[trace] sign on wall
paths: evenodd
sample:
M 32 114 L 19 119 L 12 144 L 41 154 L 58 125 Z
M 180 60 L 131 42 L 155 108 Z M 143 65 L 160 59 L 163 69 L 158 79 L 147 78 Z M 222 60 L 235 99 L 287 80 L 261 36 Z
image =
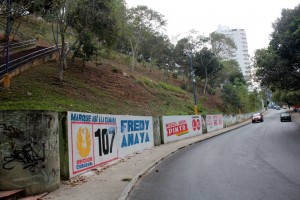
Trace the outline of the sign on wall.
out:
M 140 151 L 154 146 L 152 117 L 135 116 L 108 115 L 76 112 L 68 112 L 68 136 L 69 158 L 69 171 L 70 177 L 73 177 L 96 167 L 133 153 L 137 151 Z
M 153 131 L 153 126 L 152 117 L 134 116 L 119 116 L 118 123 L 118 131 L 120 139 L 119 148 L 119 157 L 123 157 L 136 151 L 140 151 L 154 146 Z
M 210 132 L 218 130 L 223 128 L 223 119 L 222 115 L 206 115 L 206 120 L 207 132 Z
M 117 117 L 110 115 L 105 115 L 86 113 L 68 112 L 68 136 L 69 158 L 69 169 L 70 177 L 72 177 L 103 164 L 110 161 L 114 160 L 118 158 L 117 143 Z
M 201 117 L 200 115 L 197 115 L 193 116 L 162 116 L 163 126 L 164 143 L 180 140 L 184 138 L 190 137 L 202 134 L 201 121 Z

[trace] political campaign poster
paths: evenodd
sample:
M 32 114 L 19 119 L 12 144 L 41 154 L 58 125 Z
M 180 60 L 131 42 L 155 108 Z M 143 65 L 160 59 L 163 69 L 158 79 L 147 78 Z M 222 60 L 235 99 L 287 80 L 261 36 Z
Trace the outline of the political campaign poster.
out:
M 118 158 L 117 143 L 117 120 L 116 116 L 110 115 L 95 114 L 89 113 L 72 112 L 68 112 L 68 136 L 69 158 L 69 173 L 70 177 L 74 177 L 91 169 L 109 162 Z
M 163 125 L 163 129 L 164 143 L 166 143 L 179 140 L 190 137 L 202 134 L 201 121 L 201 116 L 199 115 L 188 115 L 186 116 L 164 116 L 162 117 Z

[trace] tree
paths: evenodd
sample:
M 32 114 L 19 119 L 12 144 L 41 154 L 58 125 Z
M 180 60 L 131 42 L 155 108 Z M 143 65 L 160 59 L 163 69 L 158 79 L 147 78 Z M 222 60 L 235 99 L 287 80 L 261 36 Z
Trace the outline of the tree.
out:
M 166 35 L 159 34 L 157 33 L 153 34 L 152 32 L 147 32 L 147 34 L 142 39 L 142 41 L 140 47 L 140 54 L 139 59 L 144 62 L 149 62 L 151 67 L 152 63 L 153 64 L 154 64 L 161 68 L 165 69 L 166 75 L 168 70 L 167 70 L 166 66 L 170 66 L 171 68 L 172 58 L 172 52 L 174 48 L 174 46 Z
M 276 102 L 280 102 L 285 103 L 289 105 L 299 104 L 300 100 L 300 91 L 289 91 L 280 89 L 276 89 L 273 93 L 272 100 Z
M 281 18 L 277 19 L 273 25 L 274 32 L 271 35 L 271 40 L 267 49 L 262 49 L 255 51 L 254 66 L 258 69 L 256 74 L 262 85 L 278 87 L 279 88 L 292 91 L 299 90 L 300 88 L 300 20 L 300 4 L 294 9 L 283 9 L 281 14 Z
M 117 10 L 115 4 L 119 5 L 123 3 L 123 8 L 125 6 L 123 1 L 119 0 L 112 1 L 108 0 L 56 0 L 46 18 L 52 22 L 53 34 L 57 47 L 59 43 L 59 38 L 61 41 L 60 56 L 59 79 L 63 81 L 63 72 L 66 67 L 66 58 L 69 52 L 66 46 L 65 37 L 71 27 L 75 31 L 76 41 L 72 44 L 70 49 L 80 49 L 83 43 L 87 44 L 88 41 L 92 41 L 87 37 L 96 37 L 100 43 L 106 46 L 110 46 L 115 42 L 118 35 L 118 20 L 121 18 L 116 16 Z M 86 50 L 83 55 L 87 55 L 91 52 L 89 48 L 83 48 L 81 49 Z M 89 31 L 89 35 L 85 33 Z M 87 46 L 91 46 L 91 42 Z
M 226 61 L 221 61 L 222 65 L 223 66 L 221 70 L 217 72 L 216 77 L 216 83 L 219 84 L 231 83 L 233 84 L 235 79 L 237 78 L 243 82 L 245 85 L 246 83 L 242 73 L 237 61 L 233 60 L 224 60 Z
M 10 0 L 11 4 L 11 17 L 12 19 L 16 19 L 21 17 L 25 15 L 32 14 L 39 14 L 44 15 L 51 10 L 52 6 L 56 3 L 56 0 Z M 1 0 L 0 3 L 0 10 L 5 11 L 3 10 L 7 10 L 7 0 Z
M 218 33 L 214 32 L 210 34 L 210 41 L 212 49 L 212 53 L 213 51 L 215 55 L 221 59 L 229 60 L 227 59 L 230 58 L 231 58 L 234 52 L 234 49 L 236 49 L 236 46 L 233 40 L 225 35 Z
M 72 27 L 72 29 L 76 31 L 77 39 L 79 42 L 74 45 L 75 52 L 74 56 L 77 56 L 77 52 L 81 49 L 83 50 L 85 55 L 87 55 L 86 59 L 89 59 L 94 53 L 95 47 L 94 43 L 98 42 L 102 47 L 109 48 L 113 46 L 116 42 L 119 35 L 118 26 L 120 17 L 116 16 L 115 12 L 123 12 L 118 9 L 124 9 L 120 4 L 116 10 L 117 5 L 121 3 L 119 0 L 115 0 L 113 5 L 111 1 L 97 0 L 89 1 L 83 0 L 85 1 L 80 1 L 76 7 L 68 13 L 67 20 L 67 24 Z
M 209 77 L 213 78 L 214 77 L 215 78 L 216 73 L 220 70 L 222 66 L 219 61 L 215 55 L 211 50 L 206 47 L 204 47 L 201 51 L 197 52 L 195 56 L 195 61 L 198 63 L 195 71 L 196 75 L 203 79 L 204 77 L 205 81 L 203 92 L 203 94 L 206 94 L 206 91 L 208 79 Z
M 86 61 L 90 60 L 95 53 L 96 49 L 96 48 L 92 40 L 92 39 L 91 35 L 87 32 L 83 32 L 85 33 L 80 34 L 79 43 L 78 47 L 80 48 L 75 48 L 73 56 L 73 61 L 75 57 L 77 57 L 82 58 L 83 62 L 82 67 L 82 71 L 84 71 L 85 63 Z
M 157 34 L 161 31 L 166 24 L 166 22 L 164 19 L 163 15 L 151 9 L 150 9 L 146 6 L 138 6 L 128 10 L 127 21 L 127 30 L 126 32 L 131 49 L 132 59 L 132 63 L 131 70 L 134 70 L 136 57 L 140 51 L 142 40 L 145 37 L 150 33 Z
M 203 36 L 199 35 L 198 34 L 195 30 L 190 30 L 187 36 L 179 40 L 178 40 L 173 53 L 174 57 L 174 63 L 175 63 L 179 64 L 176 66 L 181 66 L 183 74 L 187 77 L 187 84 L 188 82 L 187 88 L 189 88 L 189 84 L 190 80 L 195 81 L 196 77 L 195 76 L 195 68 L 197 68 L 197 63 L 195 63 L 195 56 L 199 50 L 203 47 L 203 43 L 202 40 Z
M 222 90 L 221 97 L 223 101 L 224 110 L 234 110 L 235 113 L 237 113 L 241 106 L 241 104 L 240 99 L 236 91 L 236 89 L 234 85 L 232 84 L 227 84 L 229 83 L 225 84 Z
M 208 82 L 208 77 L 210 76 L 215 77 L 211 75 L 215 75 L 222 67 L 220 60 L 225 59 L 227 59 L 232 55 L 233 51 L 236 47 L 234 42 L 231 38 L 227 37 L 223 34 L 221 34 L 213 32 L 214 33 L 211 33 L 209 37 L 198 36 L 198 49 L 203 48 L 200 50 L 198 50 L 197 58 L 198 66 L 199 68 L 198 73 L 204 72 L 203 74 L 205 78 L 205 82 L 203 92 L 205 95 Z
M 270 87 L 271 86 L 283 89 L 289 90 L 293 90 L 300 89 L 300 80 L 296 79 L 291 73 L 290 68 L 289 61 L 281 59 L 281 58 L 275 51 L 270 48 L 266 49 L 260 49 L 255 52 L 254 61 L 253 63 L 256 69 L 256 76 L 259 81 L 260 81 L 262 86 L 266 86 Z
M 182 76 L 182 80 L 184 81 L 184 77 L 187 77 L 188 72 L 187 69 L 188 69 L 186 59 L 186 55 L 184 53 L 184 48 L 185 44 L 188 40 L 185 38 L 178 40 L 177 42 L 172 53 L 173 61 L 174 59 L 174 64 L 177 68 L 177 69 Z

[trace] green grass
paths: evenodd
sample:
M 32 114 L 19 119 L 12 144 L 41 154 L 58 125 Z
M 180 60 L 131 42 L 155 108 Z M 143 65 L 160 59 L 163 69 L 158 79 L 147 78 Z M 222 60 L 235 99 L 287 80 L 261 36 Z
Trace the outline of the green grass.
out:
M 50 110 L 62 112 L 63 111 L 73 111 L 99 113 L 107 114 L 138 115 L 188 115 L 193 114 L 194 107 L 192 94 L 177 87 L 167 84 L 161 82 L 157 84 L 149 78 L 145 77 L 132 81 L 145 87 L 151 88 L 154 97 L 148 103 L 144 104 L 137 103 L 125 98 L 119 98 L 112 95 L 107 91 L 91 86 L 87 81 L 74 76 L 70 73 L 65 73 L 64 82 L 60 83 L 56 77 L 57 73 L 56 63 L 52 63 L 41 67 L 35 67 L 24 72 L 22 74 L 12 78 L 12 83 L 9 92 L 0 85 L 0 110 Z M 205 108 L 201 107 L 201 102 L 198 109 L 205 113 Z
M 146 77 L 143 76 L 143 77 L 137 79 L 136 82 L 137 83 L 145 87 L 147 87 L 154 88 L 158 85 L 150 79 Z
M 173 92 L 180 94 L 186 94 L 186 92 L 180 88 L 173 85 L 171 85 L 167 83 L 163 82 L 159 82 L 159 87 L 160 85 L 163 89 Z
M 85 80 L 81 77 L 80 66 L 72 66 L 64 72 L 64 80 L 62 83 L 57 79 L 58 71 L 58 63 L 45 63 L 38 67 L 34 67 L 17 76 L 12 78 L 11 87 L 9 90 L 4 89 L 2 83 L 0 86 L 0 110 L 39 110 L 68 111 L 74 111 L 98 113 L 108 114 L 135 115 L 182 115 L 193 114 L 194 110 L 193 97 L 192 93 L 185 90 L 172 84 L 153 80 L 162 80 L 162 77 L 151 77 L 150 73 L 148 77 L 145 73 L 145 67 L 141 67 L 141 72 L 138 72 L 138 67 L 137 65 L 135 73 L 142 73 L 130 79 L 134 85 L 133 87 L 141 85 L 154 96 L 146 102 L 137 102 L 125 97 L 119 97 L 113 94 L 109 91 L 95 85 L 91 85 L 88 78 Z M 51 29 L 51 25 L 46 23 L 41 23 L 36 20 L 28 20 L 28 22 L 23 21 L 19 30 L 25 35 L 32 37 L 41 36 L 49 41 L 53 40 L 52 32 L 46 31 Z M 118 64 L 124 64 L 128 66 L 131 62 L 131 57 L 109 51 L 103 50 L 99 53 L 103 57 L 117 61 Z M 122 70 L 114 66 L 111 70 L 116 76 L 121 74 Z M 71 40 L 75 38 L 67 36 L 66 40 Z M 203 112 L 206 112 L 205 108 L 199 106 Z M 158 70 L 153 67 L 152 70 Z M 73 73 L 77 70 L 77 74 Z

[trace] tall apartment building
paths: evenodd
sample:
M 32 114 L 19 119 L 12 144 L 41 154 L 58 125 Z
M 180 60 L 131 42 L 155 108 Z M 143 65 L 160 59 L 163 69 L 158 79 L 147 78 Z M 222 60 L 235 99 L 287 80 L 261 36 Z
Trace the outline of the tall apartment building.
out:
M 246 81 L 250 81 L 251 79 L 251 74 L 250 57 L 248 51 L 248 45 L 246 35 L 244 29 L 231 29 L 227 26 L 219 26 L 217 31 L 215 32 L 220 33 L 221 33 L 232 39 L 235 43 L 237 48 L 231 57 L 225 58 L 228 59 L 233 59 L 237 61 L 238 62 L 242 72 Z

